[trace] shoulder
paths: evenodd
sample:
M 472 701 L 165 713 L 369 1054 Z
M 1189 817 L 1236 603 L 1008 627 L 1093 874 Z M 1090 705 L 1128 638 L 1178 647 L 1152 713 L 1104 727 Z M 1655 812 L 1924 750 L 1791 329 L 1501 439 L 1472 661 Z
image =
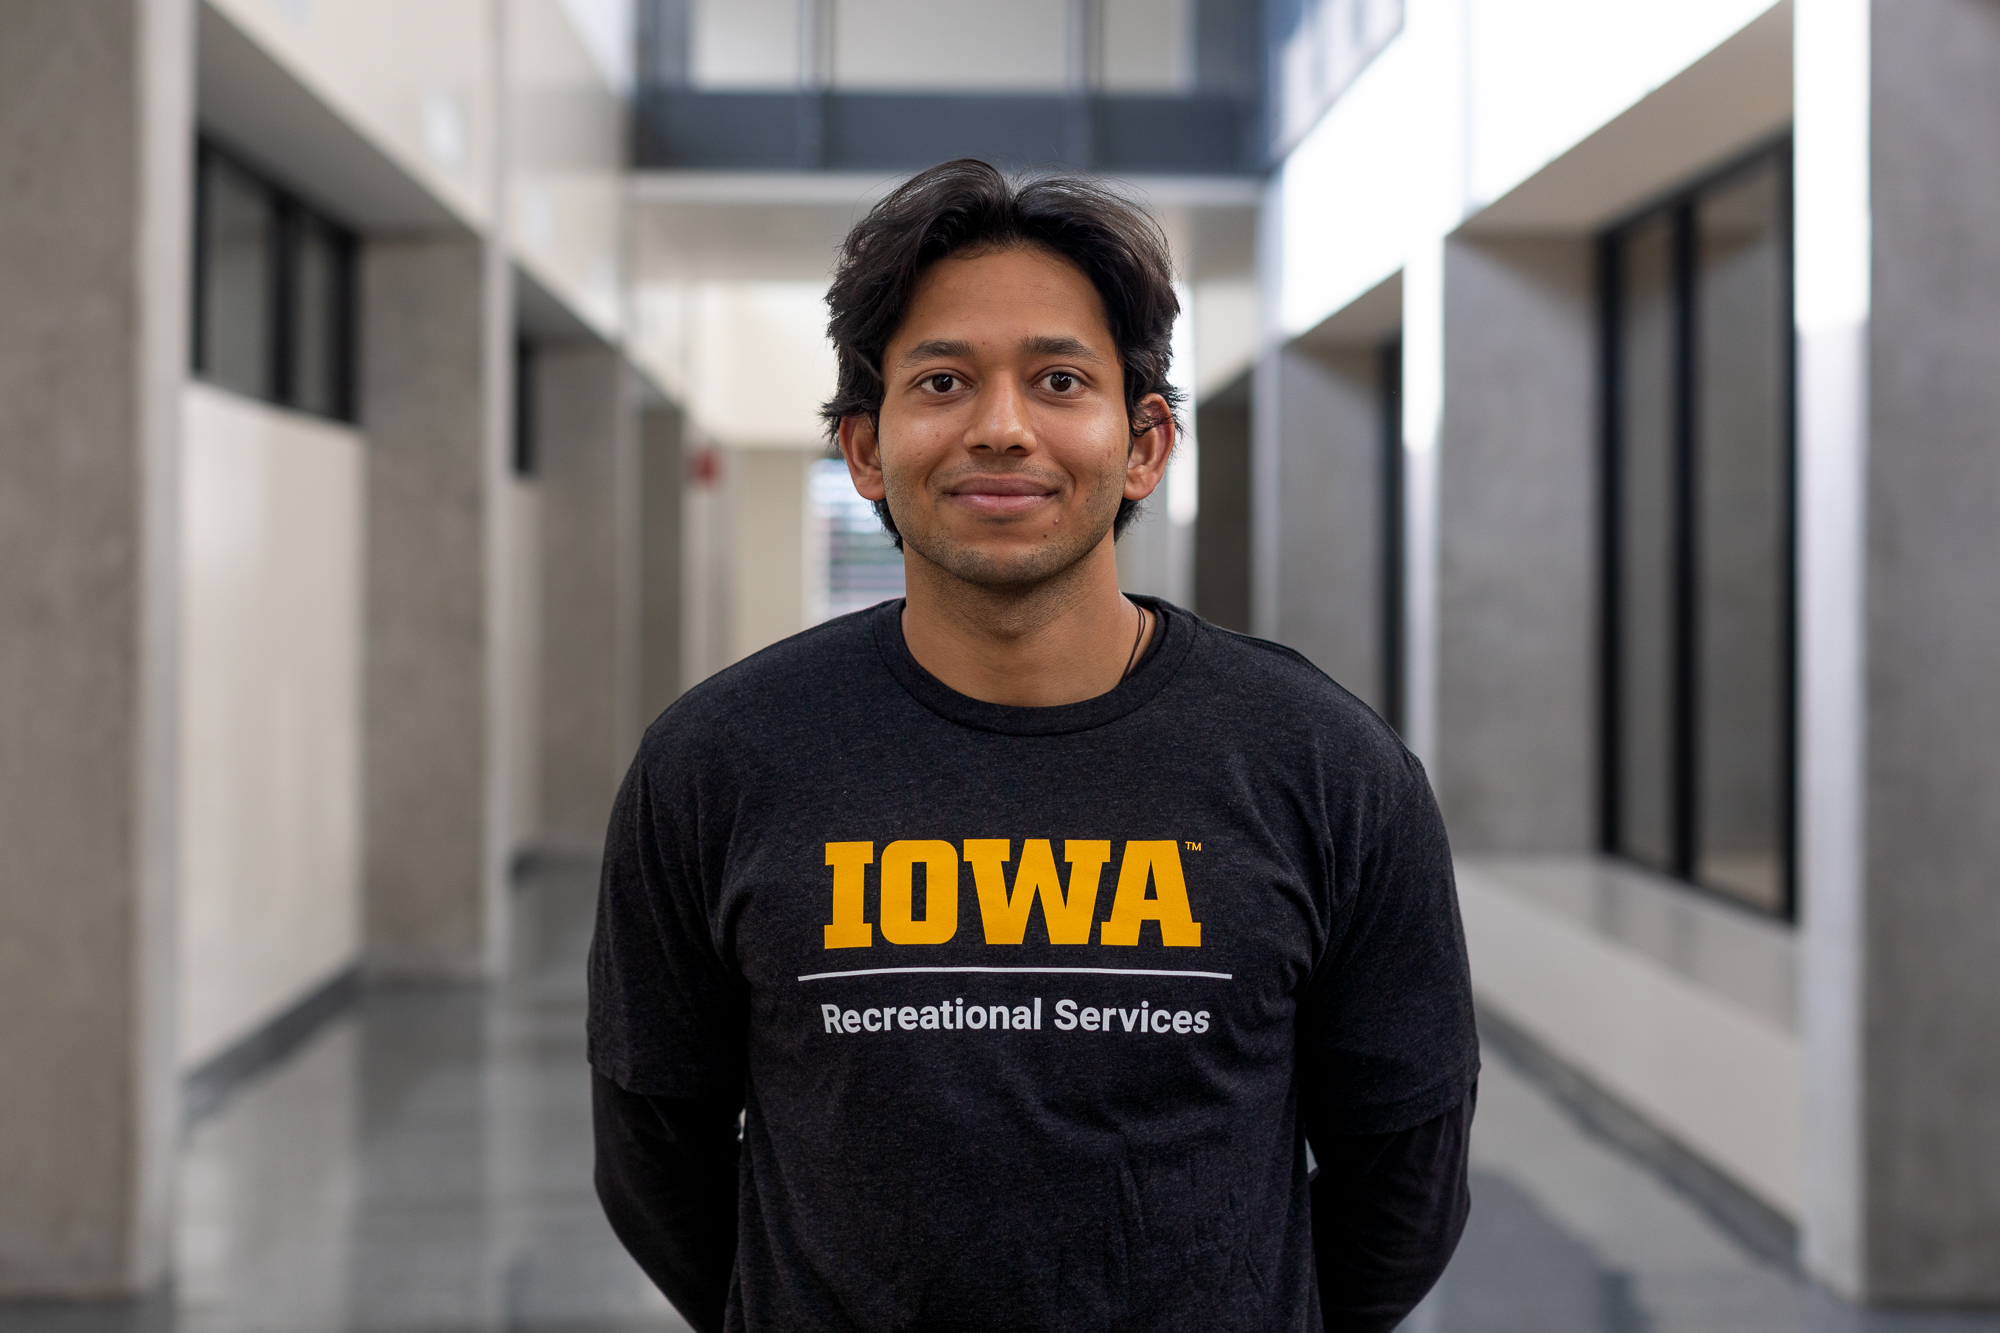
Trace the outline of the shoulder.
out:
M 1293 648 L 1197 620 L 1198 640 L 1191 665 L 1196 667 L 1190 683 L 1245 738 L 1283 753 L 1302 743 L 1324 758 L 1366 770 L 1394 789 L 1422 780 L 1422 768 L 1401 738 L 1373 709 Z
M 890 682 L 882 670 L 871 618 L 882 613 L 879 607 L 843 616 L 810 628 L 752 654 L 690 687 L 651 723 L 641 744 L 641 757 L 662 758 L 753 744 L 760 738 L 823 724 L 835 702 L 881 692 Z M 882 681 L 863 684 L 856 677 L 882 672 Z

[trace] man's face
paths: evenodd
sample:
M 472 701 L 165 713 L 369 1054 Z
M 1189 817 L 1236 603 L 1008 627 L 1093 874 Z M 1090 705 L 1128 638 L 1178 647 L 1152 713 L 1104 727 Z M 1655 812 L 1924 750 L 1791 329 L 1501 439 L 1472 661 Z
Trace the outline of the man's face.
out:
M 1134 440 L 1125 406 L 1121 363 L 1096 289 L 1077 267 L 1037 247 L 1019 247 L 955 255 L 932 266 L 920 281 L 907 314 L 883 354 L 884 397 L 877 429 L 860 417 L 843 421 L 839 438 L 859 494 L 871 500 L 886 498 L 907 550 L 961 580 L 994 588 L 1033 586 L 1068 569 L 1108 541 L 1121 498 L 1143 499 L 1158 485 L 1173 441 L 1170 421 Z M 1152 397 L 1140 406 L 1165 420 L 1165 403 Z

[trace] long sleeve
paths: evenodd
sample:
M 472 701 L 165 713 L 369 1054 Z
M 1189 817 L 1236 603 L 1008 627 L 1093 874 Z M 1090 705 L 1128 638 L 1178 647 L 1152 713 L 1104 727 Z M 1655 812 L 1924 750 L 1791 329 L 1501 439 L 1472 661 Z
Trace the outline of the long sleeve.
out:
M 1337 1134 L 1317 1125 L 1310 1104 L 1303 1109 L 1308 1137 L 1320 1167 L 1311 1191 L 1314 1244 L 1324 1322 L 1327 1333 L 1391 1333 L 1439 1280 L 1457 1245 L 1469 1214 L 1468 1143 L 1477 1094 L 1476 1082 L 1459 1105 L 1418 1126 L 1394 1132 L 1362 1135 Z
M 738 1189 L 736 1120 L 741 1098 L 684 1099 L 642 1095 L 627 1091 L 601 1073 L 593 1071 L 593 1114 L 596 1149 L 595 1183 L 598 1195 L 615 1234 L 697 1333 L 721 1333 L 735 1257 Z

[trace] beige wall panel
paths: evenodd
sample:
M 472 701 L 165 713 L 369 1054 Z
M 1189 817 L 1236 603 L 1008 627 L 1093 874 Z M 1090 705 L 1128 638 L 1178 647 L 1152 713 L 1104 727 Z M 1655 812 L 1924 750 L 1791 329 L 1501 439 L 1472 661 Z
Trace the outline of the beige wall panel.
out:
M 740 450 L 729 453 L 731 516 L 729 548 L 732 594 L 730 661 L 738 660 L 804 629 L 808 469 L 820 455 L 817 450 Z
M 182 1067 L 194 1066 L 249 1032 L 357 958 L 359 942 L 361 651 L 364 443 L 354 431 L 191 383 L 183 397 L 181 856 L 180 950 L 183 985 L 179 1051 Z

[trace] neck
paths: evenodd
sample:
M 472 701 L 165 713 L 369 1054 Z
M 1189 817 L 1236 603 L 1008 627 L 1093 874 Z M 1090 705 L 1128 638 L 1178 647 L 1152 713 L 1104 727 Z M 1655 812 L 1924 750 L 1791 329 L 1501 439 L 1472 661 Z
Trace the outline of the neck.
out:
M 957 578 L 911 549 L 905 553 L 907 599 L 901 622 L 906 643 L 918 663 L 952 690 L 982 701 L 1013 706 L 1054 706 L 1090 699 L 1114 689 L 1155 629 L 1150 614 L 1142 636 L 1137 608 L 1120 593 L 1110 535 L 1084 559 L 1052 578 L 1028 587 L 992 588 Z

